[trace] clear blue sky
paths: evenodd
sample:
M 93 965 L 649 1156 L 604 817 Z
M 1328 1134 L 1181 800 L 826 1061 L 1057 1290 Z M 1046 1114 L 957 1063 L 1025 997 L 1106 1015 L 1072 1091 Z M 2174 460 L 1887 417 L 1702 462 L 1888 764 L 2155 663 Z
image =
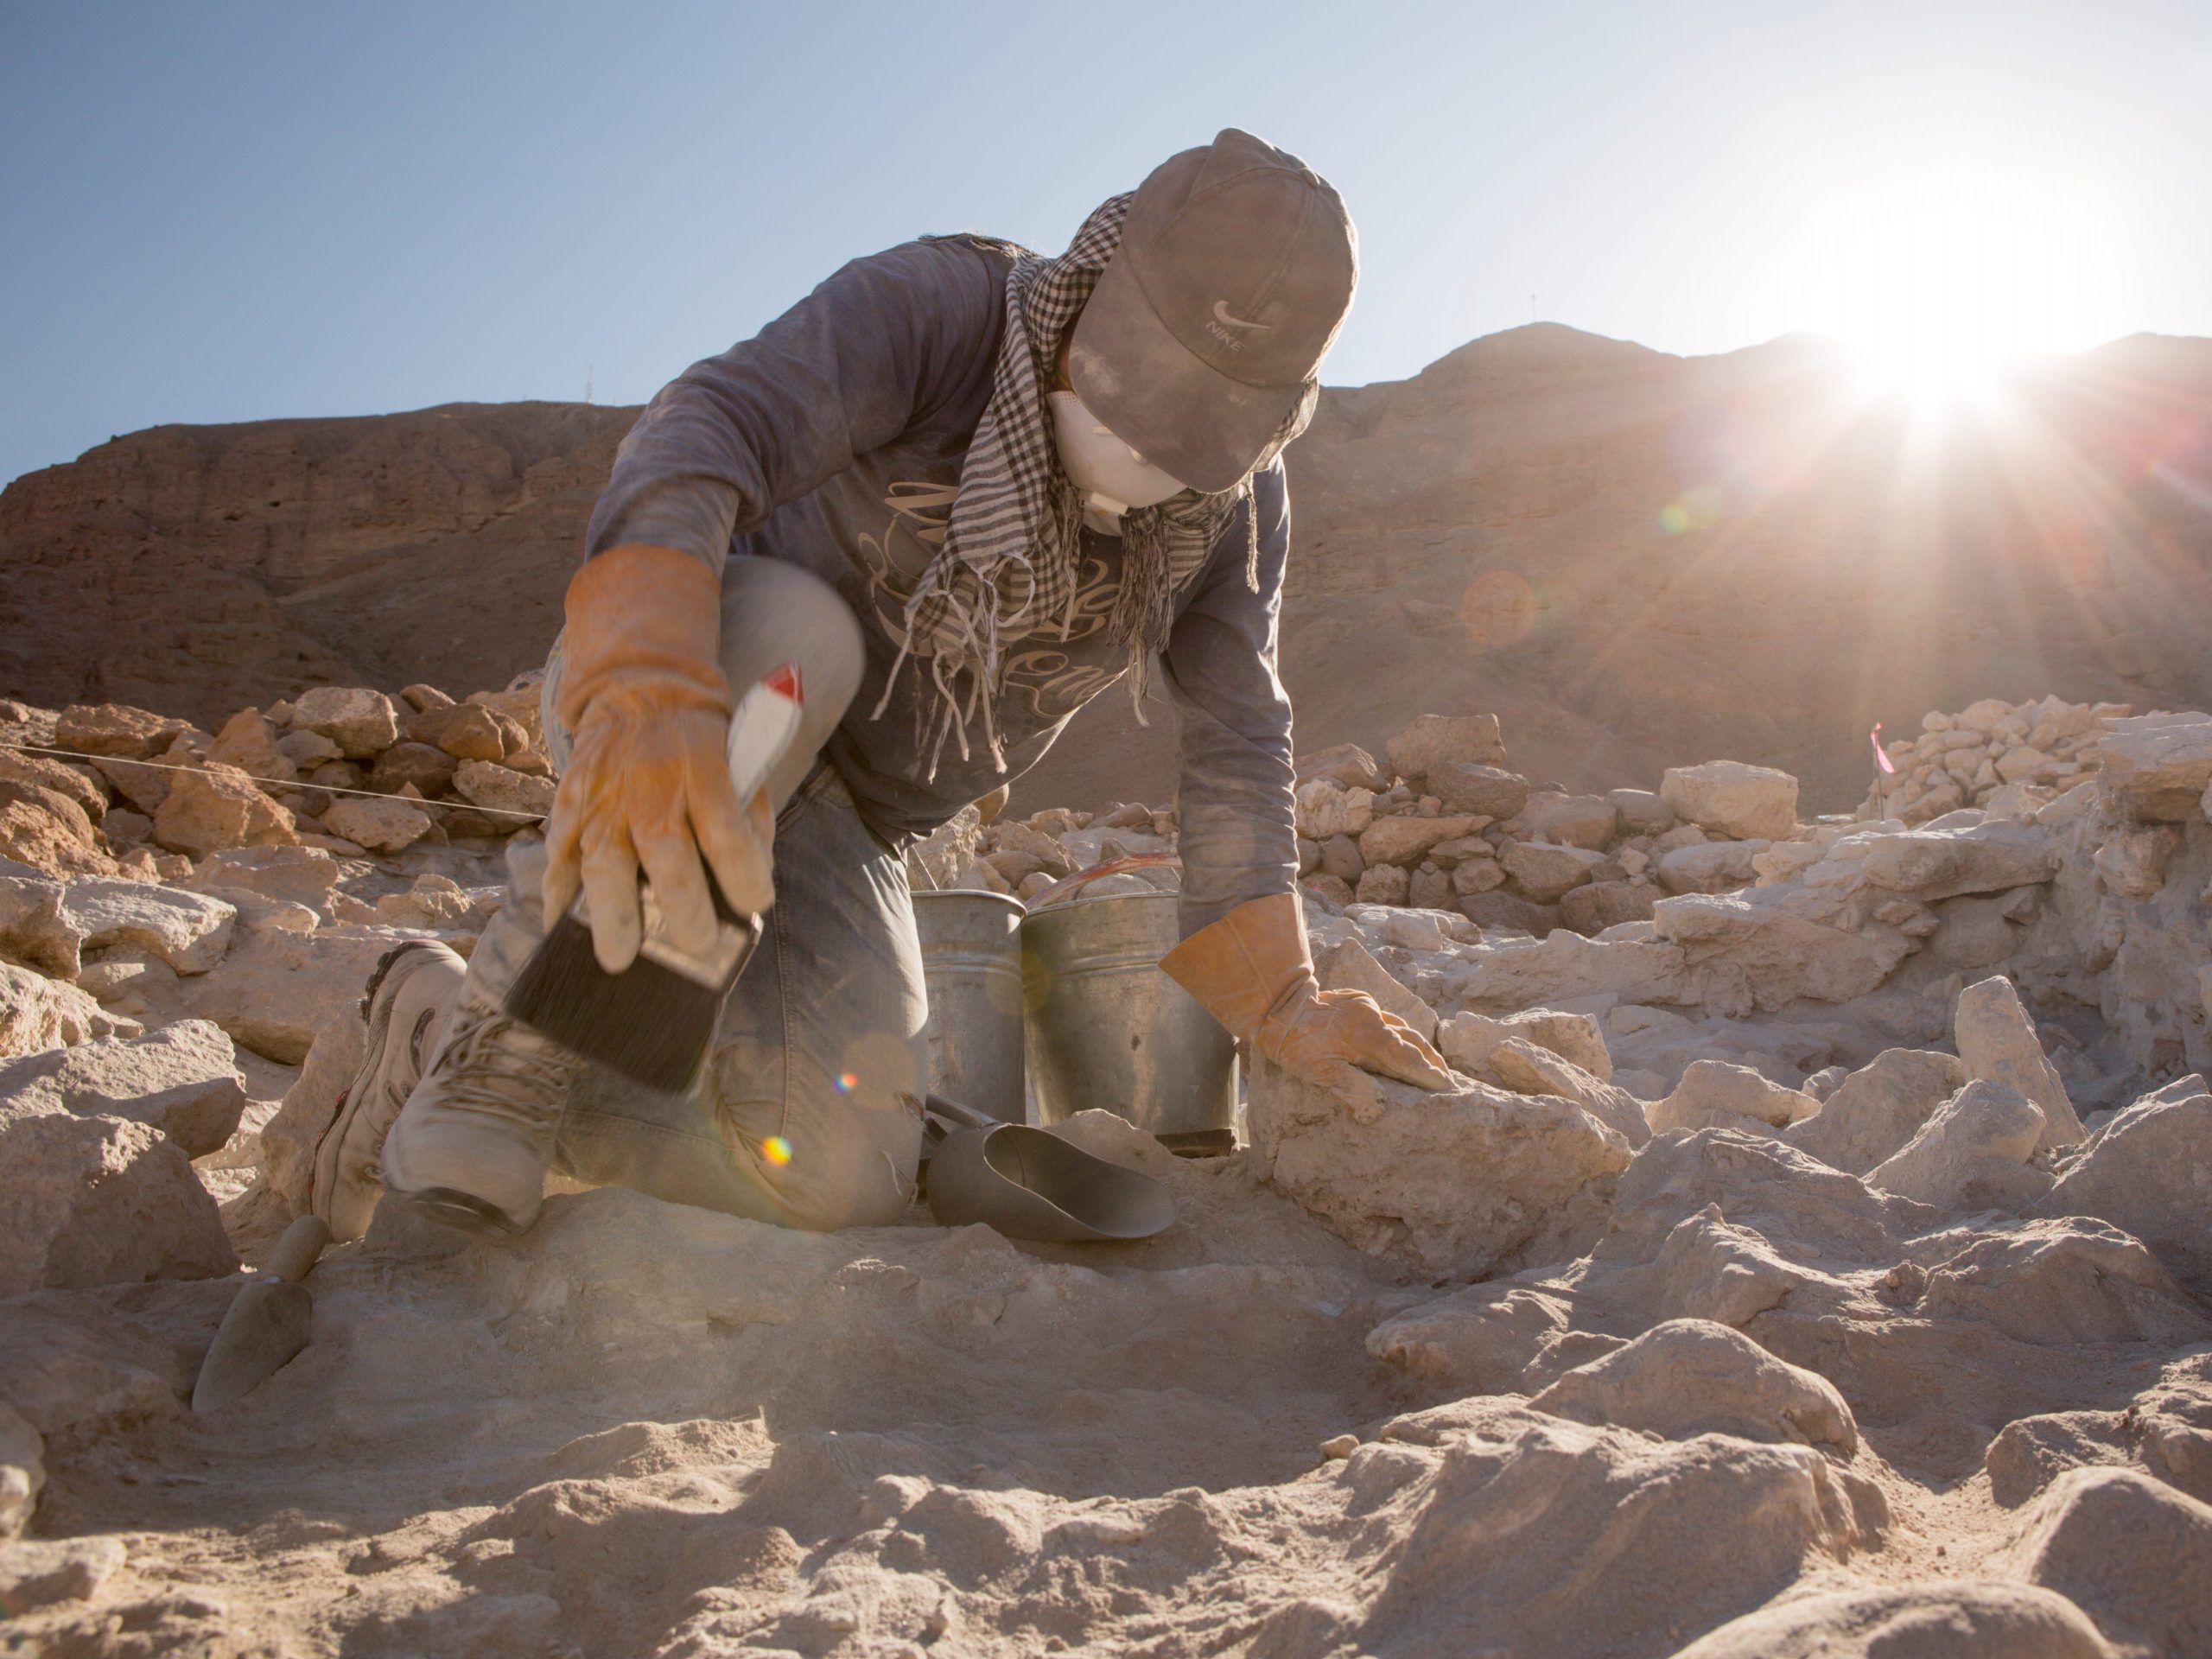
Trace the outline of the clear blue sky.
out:
M 685 364 L 751 332 L 845 258 L 926 231 L 976 227 L 1058 248 L 1089 208 L 1172 152 L 1238 124 L 1301 154 L 1342 188 L 1363 237 L 1362 294 L 1325 378 L 1339 385 L 1405 376 L 1474 336 L 1541 317 L 1681 353 L 1720 352 L 1801 327 L 1902 340 L 1978 327 L 1999 346 L 2074 348 L 2138 329 L 2212 334 L 2212 7 L 2199 0 L 1465 3 L 781 4 L 200 3 L 14 3 L 0 10 L 0 480 L 147 424 L 377 412 L 465 399 L 576 398 L 639 403 Z

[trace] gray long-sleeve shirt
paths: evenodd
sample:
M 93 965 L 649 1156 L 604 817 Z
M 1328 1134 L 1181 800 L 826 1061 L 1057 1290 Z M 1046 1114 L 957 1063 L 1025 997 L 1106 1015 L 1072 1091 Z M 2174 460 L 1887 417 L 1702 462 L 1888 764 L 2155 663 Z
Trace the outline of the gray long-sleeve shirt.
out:
M 968 238 L 926 238 L 850 263 L 752 340 L 694 365 L 656 396 L 624 441 L 588 529 L 587 554 L 641 541 L 691 551 L 717 569 L 731 554 L 799 563 L 833 585 L 861 619 L 868 658 L 861 689 L 827 751 L 865 817 L 887 834 L 924 833 L 1037 763 L 1081 705 L 1124 676 L 1126 656 L 1105 628 L 1119 582 L 1122 542 L 1085 531 L 1074 622 L 1065 640 L 1053 626 L 1014 644 L 996 715 L 1007 767 L 1000 772 L 978 742 L 965 760 L 950 744 L 929 779 L 917 747 L 918 700 L 937 696 L 925 667 L 909 658 L 880 716 L 874 715 L 899 653 L 905 601 L 939 545 L 970 439 L 988 403 L 1003 327 L 1007 255 Z M 1253 499 L 1230 517 L 1198 578 L 1184 590 L 1162 662 L 1180 725 L 1179 807 L 1186 933 L 1247 900 L 1294 889 L 1291 706 L 1275 670 L 1278 615 L 1288 546 L 1289 503 L 1280 461 L 1256 480 Z M 1249 511 L 1260 512 L 1259 592 L 1246 582 Z

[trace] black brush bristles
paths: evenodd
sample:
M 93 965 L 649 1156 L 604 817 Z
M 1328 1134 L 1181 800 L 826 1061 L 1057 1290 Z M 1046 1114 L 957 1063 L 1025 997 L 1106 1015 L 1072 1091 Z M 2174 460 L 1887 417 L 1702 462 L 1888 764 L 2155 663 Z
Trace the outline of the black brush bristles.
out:
M 597 963 L 589 927 L 572 913 L 563 912 L 506 995 L 505 1007 L 513 1017 L 574 1052 L 664 1093 L 681 1093 L 690 1085 L 710 1043 L 723 1002 L 759 934 L 752 929 L 735 967 L 717 983 L 694 978 L 642 954 L 625 972 L 610 976 Z

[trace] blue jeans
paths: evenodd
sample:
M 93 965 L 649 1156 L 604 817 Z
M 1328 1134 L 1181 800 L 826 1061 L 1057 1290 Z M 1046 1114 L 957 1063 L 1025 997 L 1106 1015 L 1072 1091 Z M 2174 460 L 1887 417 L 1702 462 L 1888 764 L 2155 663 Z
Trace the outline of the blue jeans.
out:
M 722 667 L 738 692 L 785 661 L 799 662 L 807 714 L 800 741 L 768 785 L 777 804 L 773 904 L 758 947 L 731 993 L 699 1079 L 683 1096 L 665 1096 L 601 1067 L 589 1066 L 571 1090 L 559 1128 L 555 1166 L 577 1179 L 791 1226 L 819 1230 L 892 1222 L 913 1198 L 926 1076 L 926 997 L 912 907 L 900 849 L 863 822 L 838 773 L 815 753 L 838 722 L 858 683 L 861 652 L 856 623 L 832 588 L 798 567 L 743 556 L 728 561 L 722 582 Z M 542 847 L 512 855 L 513 902 L 535 912 Z M 545 678 L 547 746 L 556 768 L 565 763 L 569 737 L 550 715 L 561 675 L 557 641 Z

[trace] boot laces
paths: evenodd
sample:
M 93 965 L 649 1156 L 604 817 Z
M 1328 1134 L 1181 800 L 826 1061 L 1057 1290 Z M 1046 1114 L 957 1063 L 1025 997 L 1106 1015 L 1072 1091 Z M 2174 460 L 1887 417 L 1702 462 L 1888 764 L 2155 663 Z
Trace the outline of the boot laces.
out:
M 523 1027 L 502 1010 L 472 1007 L 466 1001 L 454 1011 L 444 1049 L 435 1064 L 440 1097 L 447 1103 L 514 1121 L 533 1129 L 549 1128 L 554 1122 L 582 1063 L 556 1045 Z

